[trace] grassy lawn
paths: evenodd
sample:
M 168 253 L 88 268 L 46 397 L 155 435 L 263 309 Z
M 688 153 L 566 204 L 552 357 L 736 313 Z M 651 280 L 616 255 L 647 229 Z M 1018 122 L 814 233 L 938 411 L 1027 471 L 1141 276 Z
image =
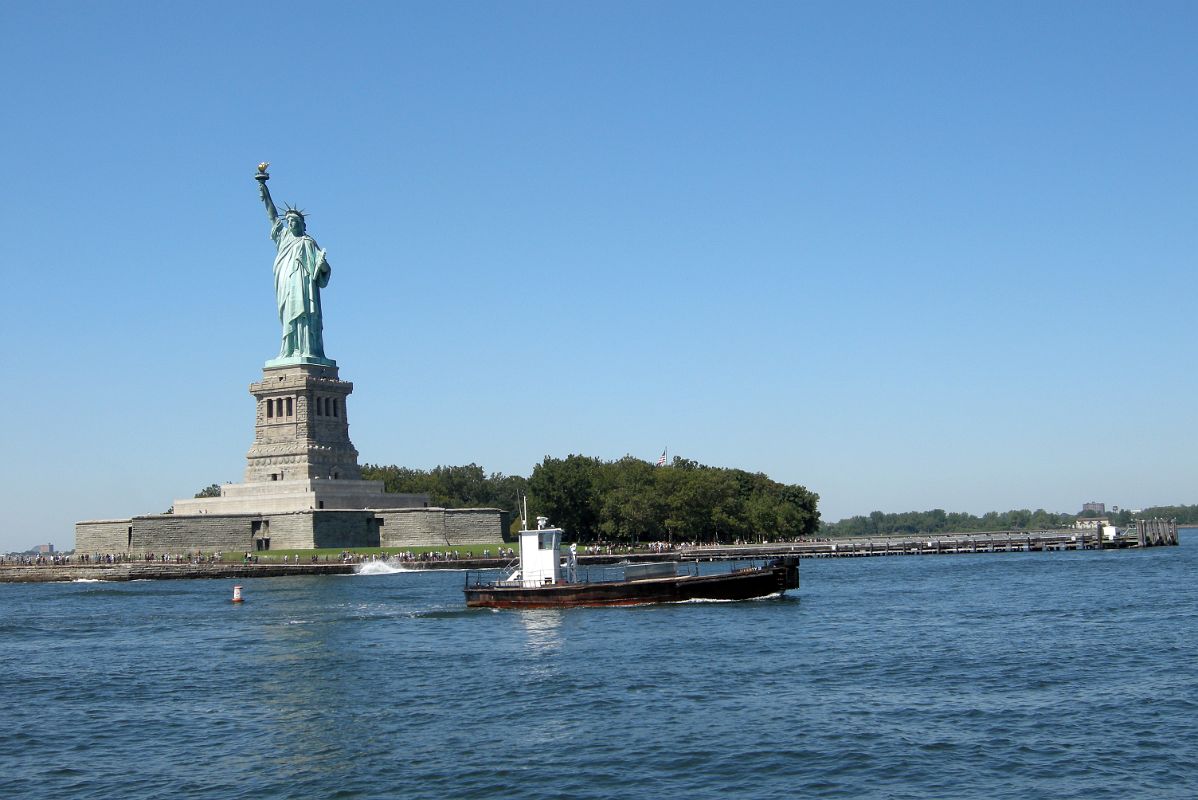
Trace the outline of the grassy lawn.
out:
M 462 558 L 484 558 L 484 551 L 489 551 L 492 558 L 502 557 L 496 552 L 501 545 L 492 544 L 476 545 L 460 545 L 455 547 L 439 546 L 381 548 L 377 547 L 334 548 L 299 550 L 272 549 L 268 551 L 253 551 L 251 555 L 256 556 L 259 563 L 282 563 L 285 555 L 291 562 L 298 557 L 304 563 L 308 563 L 314 554 L 322 564 L 327 560 L 330 564 L 338 561 L 343 553 L 347 552 L 366 556 L 377 555 L 387 556 L 398 553 L 412 553 L 418 557 L 424 552 L 455 552 Z M 222 552 L 222 563 L 238 563 L 244 559 L 244 551 L 239 552 Z M 502 547 L 513 547 L 506 544 Z

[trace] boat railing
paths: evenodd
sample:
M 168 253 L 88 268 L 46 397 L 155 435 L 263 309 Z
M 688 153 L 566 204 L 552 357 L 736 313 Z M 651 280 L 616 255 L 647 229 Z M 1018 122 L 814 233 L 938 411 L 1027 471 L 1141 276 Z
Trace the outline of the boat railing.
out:
M 494 570 L 469 570 L 466 574 L 465 584 L 467 588 L 500 587 L 515 587 L 524 586 L 526 578 L 537 578 L 538 575 L 521 576 L 514 580 L 508 579 L 519 566 L 518 558 L 501 569 L 498 576 L 494 576 Z M 575 583 L 618 583 L 626 580 L 625 569 L 626 564 L 608 565 L 577 566 Z M 678 565 L 694 574 L 698 573 L 698 562 L 684 562 Z M 563 568 L 561 575 L 561 584 L 570 583 Z M 538 581 L 533 585 L 541 585 L 542 581 Z
M 539 575 L 522 575 L 514 580 L 510 579 L 519 565 L 519 559 L 515 559 L 499 570 L 499 576 L 494 576 L 495 570 L 472 570 L 466 572 L 466 588 L 515 587 L 524 586 L 527 579 L 544 578 Z M 566 569 L 561 570 L 560 583 L 617 583 L 629 580 L 624 570 L 631 562 L 623 562 L 618 564 L 596 565 L 578 565 L 576 569 L 576 581 L 569 581 L 566 577 Z M 773 559 L 745 558 L 738 560 L 728 571 L 735 574 L 759 570 L 773 563 Z M 696 577 L 702 573 L 699 560 L 683 560 L 675 563 L 677 568 L 675 575 L 679 577 L 689 576 Z M 531 585 L 543 585 L 540 579 Z
M 614 583 L 628 580 L 624 569 L 630 562 L 625 562 L 617 565 L 581 565 L 577 567 L 577 583 Z M 677 563 L 677 569 L 676 576 L 693 575 L 699 575 L 698 561 L 682 561 Z
M 516 556 L 501 567 L 482 570 L 466 570 L 465 583 L 467 588 L 495 585 L 516 585 L 521 582 L 506 580 L 519 569 L 520 560 Z M 498 568 L 499 578 L 494 580 L 483 579 L 489 577 L 488 573 L 494 572 Z

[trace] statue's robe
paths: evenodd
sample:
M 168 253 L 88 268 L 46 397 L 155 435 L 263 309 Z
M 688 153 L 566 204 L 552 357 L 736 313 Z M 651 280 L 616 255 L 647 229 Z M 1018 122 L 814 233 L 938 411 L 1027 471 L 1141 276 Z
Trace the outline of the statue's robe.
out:
M 324 357 L 320 289 L 328 285 L 331 269 L 313 238 L 306 234 L 297 236 L 291 232 L 283 217 L 279 217 L 273 226 L 271 236 L 277 247 L 277 254 L 274 264 L 274 280 L 279 317 L 282 325 L 282 341 L 279 357 L 283 358 L 297 355 Z

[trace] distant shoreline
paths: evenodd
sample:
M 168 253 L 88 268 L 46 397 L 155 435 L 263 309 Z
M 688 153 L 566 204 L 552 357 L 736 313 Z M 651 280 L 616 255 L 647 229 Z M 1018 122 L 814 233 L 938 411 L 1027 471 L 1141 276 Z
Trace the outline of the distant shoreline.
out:
M 602 565 L 622 562 L 760 560 L 795 554 L 803 558 L 998 553 L 1118 548 L 1136 548 L 1134 536 L 1123 536 L 1117 541 L 1101 543 L 1096 533 L 1042 532 L 890 538 L 825 540 L 814 542 L 711 546 L 673 550 L 578 556 L 579 565 Z M 311 575 L 354 575 L 361 567 L 378 562 L 404 571 L 501 569 L 512 561 L 508 557 L 394 561 L 390 559 L 303 563 L 185 562 L 140 561 L 111 564 L 82 564 L 0 565 L 0 583 L 41 583 L 83 581 L 113 581 L 189 579 L 233 579 Z M 1178 530 L 1196 530 L 1198 526 L 1178 526 Z

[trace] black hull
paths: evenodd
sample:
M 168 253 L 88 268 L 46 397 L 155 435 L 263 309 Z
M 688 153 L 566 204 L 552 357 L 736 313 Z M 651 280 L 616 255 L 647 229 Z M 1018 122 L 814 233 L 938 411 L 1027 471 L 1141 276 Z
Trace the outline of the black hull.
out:
M 798 588 L 797 558 L 794 563 L 713 575 L 673 577 L 602 583 L 567 583 L 531 588 L 484 585 L 467 586 L 465 590 L 467 607 L 510 608 L 547 608 L 581 606 L 612 606 L 678 602 L 690 600 L 744 600 L 784 593 L 787 588 Z

